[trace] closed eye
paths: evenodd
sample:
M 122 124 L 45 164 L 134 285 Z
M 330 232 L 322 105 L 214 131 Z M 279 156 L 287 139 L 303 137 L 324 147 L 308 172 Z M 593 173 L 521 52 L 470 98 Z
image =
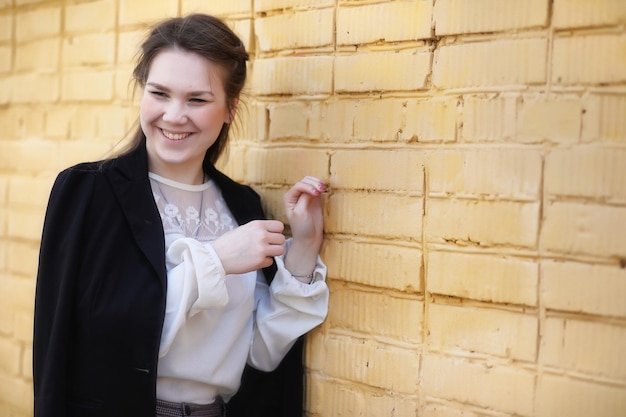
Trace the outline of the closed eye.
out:
M 167 94 L 161 91 L 156 91 L 157 90 L 153 91 L 149 91 L 152 95 L 163 98 L 167 98 Z

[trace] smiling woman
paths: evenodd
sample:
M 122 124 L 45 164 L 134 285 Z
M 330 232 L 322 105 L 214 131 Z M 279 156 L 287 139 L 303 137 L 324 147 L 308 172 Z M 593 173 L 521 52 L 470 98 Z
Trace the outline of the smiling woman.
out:
M 223 416 L 227 407 L 229 417 L 260 416 L 292 417 L 302 414 L 302 365 L 300 336 L 321 323 L 327 315 L 328 299 L 326 268 L 319 256 L 323 230 L 321 195 L 327 186 L 318 178 L 305 176 L 284 195 L 284 206 L 293 237 L 285 239 L 282 222 L 265 219 L 259 196 L 249 187 L 235 182 L 217 170 L 213 165 L 224 149 L 246 75 L 247 54 L 238 37 L 219 19 L 199 14 L 170 19 L 156 26 L 145 41 L 133 76 L 144 91 L 140 105 L 140 125 L 126 151 L 106 161 L 79 164 L 60 173 L 51 192 L 43 233 L 37 282 L 33 358 L 35 417 L 102 417 Z
M 215 142 L 223 125 L 231 122 L 230 108 L 235 108 L 234 104 L 229 106 L 227 102 L 236 100 L 227 97 L 223 87 L 222 67 L 197 54 L 178 49 L 171 49 L 158 54 L 152 64 L 140 105 L 140 117 L 141 127 L 145 135 L 148 155 L 148 167 L 152 172 L 183 183 L 196 184 L 202 183 L 204 177 L 202 165 L 206 152 Z

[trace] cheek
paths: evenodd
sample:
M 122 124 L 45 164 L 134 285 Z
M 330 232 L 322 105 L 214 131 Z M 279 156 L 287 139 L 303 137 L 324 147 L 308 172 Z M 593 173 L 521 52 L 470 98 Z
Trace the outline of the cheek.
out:
M 141 100 L 139 106 L 139 116 L 142 123 L 151 121 L 158 116 L 159 111 L 158 108 L 159 107 L 157 102 L 149 97 L 144 95 Z

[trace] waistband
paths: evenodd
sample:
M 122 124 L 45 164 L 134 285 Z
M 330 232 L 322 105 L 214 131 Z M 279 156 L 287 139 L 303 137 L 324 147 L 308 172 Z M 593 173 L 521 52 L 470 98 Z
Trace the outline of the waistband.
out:
M 225 404 L 220 396 L 213 403 L 205 405 L 186 403 L 179 403 L 166 401 L 157 399 L 156 404 L 156 417 L 226 417 Z

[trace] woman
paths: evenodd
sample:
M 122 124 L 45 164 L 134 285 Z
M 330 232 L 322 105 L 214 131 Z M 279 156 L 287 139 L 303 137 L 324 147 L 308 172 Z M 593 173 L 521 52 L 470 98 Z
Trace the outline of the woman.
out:
M 245 80 L 247 54 L 239 38 L 218 19 L 198 14 L 167 20 L 154 27 L 143 46 L 133 77 L 144 90 L 140 105 L 140 125 L 127 151 L 104 162 L 79 164 L 60 173 L 52 190 L 42 236 L 35 308 L 34 367 L 35 417 L 88 416 L 222 416 L 226 406 L 230 416 L 301 415 L 301 362 L 299 337 L 325 320 L 329 292 L 325 282 L 326 269 L 319 257 L 323 226 L 320 196 L 326 189 L 322 180 L 306 176 L 286 193 L 283 200 L 293 237 L 285 241 L 282 222 L 264 219 L 258 195 L 251 188 L 236 183 L 213 167 L 224 149 Z

